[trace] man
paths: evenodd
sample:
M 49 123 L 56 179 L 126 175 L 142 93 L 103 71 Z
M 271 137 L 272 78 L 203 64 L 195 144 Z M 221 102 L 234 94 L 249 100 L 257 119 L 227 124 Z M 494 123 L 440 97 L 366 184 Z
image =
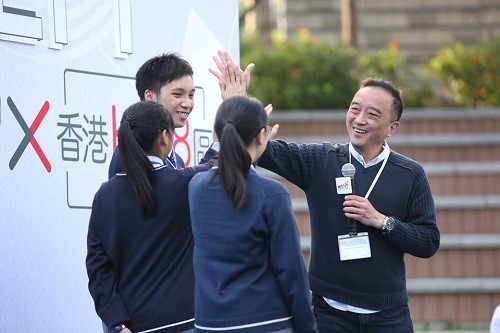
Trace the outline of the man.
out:
M 185 124 L 194 107 L 194 102 L 195 88 L 193 80 L 193 69 L 189 63 L 176 54 L 169 53 L 154 57 L 145 62 L 138 70 L 136 74 L 136 89 L 140 99 L 154 101 L 163 105 L 169 112 L 174 122 L 175 128 L 182 128 Z M 234 79 L 220 85 L 222 99 L 235 95 L 242 95 L 246 94 L 246 88 L 248 84 L 244 81 L 250 74 L 253 68 L 253 64 L 249 64 L 246 68 L 244 72 L 240 70 L 233 72 L 234 68 L 227 68 L 227 71 L 232 70 L 226 74 Z M 108 177 L 111 178 L 117 173 L 122 171 L 119 160 L 118 149 L 115 149 L 109 166 Z M 185 165 L 181 157 L 172 149 L 165 162 L 166 165 L 175 168 L 183 168 Z M 203 159 L 208 160 L 215 152 L 211 151 Z M 227 52 L 219 52 L 219 56 L 230 57 Z M 213 58 L 216 63 L 219 61 L 215 55 Z M 213 73 L 217 72 L 209 70 Z
M 305 191 L 309 208 L 312 239 L 311 256 L 309 271 L 310 286 L 313 293 L 313 305 L 319 331 L 331 333 L 367 332 L 374 333 L 396 332 L 401 333 L 414 332 L 409 310 L 406 283 L 404 257 L 406 253 L 423 258 L 428 258 L 435 254 L 439 247 L 440 235 L 436 222 L 436 211 L 428 179 L 420 164 L 391 150 L 385 140 L 397 131 L 404 106 L 400 92 L 389 82 L 371 78 L 362 82 L 360 88 L 352 100 L 346 116 L 346 125 L 350 144 L 332 144 L 327 142 L 315 144 L 298 144 L 275 140 L 271 141 L 257 164 L 282 176 Z M 342 167 L 350 163 L 355 167 L 352 187 L 351 178 L 342 176 Z M 278 130 L 275 125 L 272 135 Z M 354 194 L 347 193 L 354 188 Z

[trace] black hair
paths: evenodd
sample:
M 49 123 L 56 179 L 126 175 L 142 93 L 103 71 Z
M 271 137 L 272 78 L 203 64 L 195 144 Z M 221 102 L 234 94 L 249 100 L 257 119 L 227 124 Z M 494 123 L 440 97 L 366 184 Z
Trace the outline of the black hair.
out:
M 405 105 L 402 96 L 402 92 L 397 88 L 389 81 L 385 80 L 381 78 L 367 78 L 362 81 L 359 88 L 368 87 L 378 87 L 386 91 L 393 97 L 392 110 L 395 114 L 397 122 L 399 121 L 402 115 Z
M 260 101 L 254 98 L 243 96 L 234 96 L 223 101 L 217 112 L 214 125 L 214 130 L 220 141 L 220 153 L 217 172 L 220 178 L 223 189 L 230 200 L 234 208 L 239 209 L 245 205 L 247 197 L 247 187 L 246 180 L 252 160 L 247 148 L 258 134 L 262 128 L 267 128 L 268 119 L 264 107 Z
M 154 196 L 154 169 L 148 158 L 148 154 L 152 155 L 157 149 L 156 143 L 163 130 L 167 130 L 168 134 L 172 137 L 174 132 L 174 124 L 170 115 L 164 107 L 156 102 L 146 101 L 140 101 L 128 107 L 125 111 L 118 132 L 118 142 L 120 162 L 132 185 L 142 208 L 143 212 L 147 215 L 154 216 L 156 212 L 156 200 Z
M 145 99 L 144 94 L 146 90 L 150 90 L 158 95 L 160 93 L 161 87 L 170 82 L 181 78 L 187 75 L 193 77 L 193 70 L 190 64 L 175 53 L 169 53 L 154 57 L 145 62 L 137 71 L 135 79 L 137 92 L 141 100 Z

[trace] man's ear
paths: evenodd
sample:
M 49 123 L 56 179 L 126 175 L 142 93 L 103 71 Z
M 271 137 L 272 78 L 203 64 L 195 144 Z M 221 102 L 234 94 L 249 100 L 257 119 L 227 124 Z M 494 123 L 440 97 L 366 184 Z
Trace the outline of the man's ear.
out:
M 400 122 L 399 121 L 395 121 L 391 123 L 389 133 L 387 134 L 387 138 L 388 137 L 395 133 L 398 129 L 400 125 Z
M 156 101 L 156 95 L 153 91 L 149 90 L 145 90 L 144 95 L 144 99 L 147 101 Z

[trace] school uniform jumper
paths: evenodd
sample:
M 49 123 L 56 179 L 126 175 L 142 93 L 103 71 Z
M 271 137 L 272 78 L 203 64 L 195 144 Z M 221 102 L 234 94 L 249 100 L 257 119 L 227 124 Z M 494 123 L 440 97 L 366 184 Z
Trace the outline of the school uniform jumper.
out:
M 396 218 L 394 229 L 385 235 L 378 229 L 357 223 L 357 232 L 368 232 L 372 257 L 356 260 L 340 261 L 337 237 L 349 233 L 348 221 L 343 210 L 344 195 L 337 194 L 335 178 L 342 177 L 341 169 L 344 164 L 349 162 L 349 153 L 348 144 L 333 144 L 328 143 L 308 144 L 297 144 L 276 140 L 269 143 L 264 153 L 258 161 L 258 165 L 282 176 L 296 185 L 305 192 L 309 208 L 312 240 L 309 270 L 309 280 L 312 292 L 339 302 L 366 309 L 385 310 L 408 304 L 406 285 L 404 255 L 407 253 L 417 257 L 426 258 L 430 257 L 439 249 L 440 235 L 436 223 L 436 212 L 428 180 L 422 166 L 418 163 L 391 150 L 386 166 L 368 199 L 377 211 Z M 357 195 L 364 196 L 370 186 L 382 163 L 365 168 L 353 158 L 351 163 L 356 167 L 355 180 Z
M 271 332 L 292 327 L 298 332 L 316 332 L 316 325 L 312 310 L 307 275 L 299 243 L 299 236 L 291 208 L 289 194 L 279 182 L 259 176 L 252 167 L 248 173 L 247 184 L 248 195 L 246 205 L 238 210 L 233 208 L 222 187 L 218 176 L 212 180 L 215 170 L 198 174 L 191 180 L 189 187 L 189 195 L 193 233 L 195 244 L 193 259 L 195 274 L 195 327 L 197 332 L 237 332 L 241 333 L 254 332 Z
M 88 250 L 86 263 L 89 280 L 89 290 L 94 300 L 96 311 L 107 327 L 124 322 L 128 322 L 128 327 L 134 332 L 156 328 L 155 333 L 184 331 L 193 328 L 194 316 L 194 275 L 192 265 L 193 240 L 189 216 L 188 195 L 188 183 L 195 173 L 209 169 L 210 165 L 206 164 L 191 168 L 177 170 L 163 166 L 155 170 L 155 195 L 157 199 L 157 214 L 153 217 L 145 217 L 129 180 L 125 174 L 116 175 L 101 186 L 94 198 L 89 225 L 87 242 Z

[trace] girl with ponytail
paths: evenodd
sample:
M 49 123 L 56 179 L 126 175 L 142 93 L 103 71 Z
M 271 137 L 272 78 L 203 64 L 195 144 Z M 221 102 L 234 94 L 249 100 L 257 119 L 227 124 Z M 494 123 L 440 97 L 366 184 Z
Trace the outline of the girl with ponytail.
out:
M 86 264 L 89 281 L 89 289 L 97 312 L 106 327 L 104 331 L 125 333 L 145 331 L 159 333 L 182 332 L 193 332 L 194 312 L 194 275 L 192 263 L 193 241 L 189 216 L 188 195 L 188 184 L 196 172 L 209 170 L 213 162 L 179 170 L 167 167 L 164 162 L 173 145 L 174 124 L 170 115 L 162 105 L 149 101 L 141 101 L 129 107 L 124 113 L 118 135 L 121 164 L 125 173 L 119 173 L 101 186 L 94 198 L 88 231 Z
M 189 183 L 189 197 L 192 227 L 195 245 L 193 260 L 195 275 L 195 327 L 197 332 L 223 331 L 228 333 L 235 332 L 316 332 L 316 323 L 312 311 L 306 271 L 299 243 L 299 236 L 292 211 L 289 195 L 283 185 L 276 181 L 262 177 L 257 173 L 253 165 L 266 148 L 269 137 L 267 113 L 259 100 L 243 96 L 227 98 L 220 106 L 216 115 L 214 130 L 220 141 L 218 167 L 206 172 L 197 174 Z

